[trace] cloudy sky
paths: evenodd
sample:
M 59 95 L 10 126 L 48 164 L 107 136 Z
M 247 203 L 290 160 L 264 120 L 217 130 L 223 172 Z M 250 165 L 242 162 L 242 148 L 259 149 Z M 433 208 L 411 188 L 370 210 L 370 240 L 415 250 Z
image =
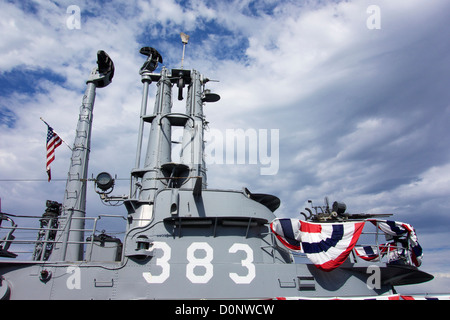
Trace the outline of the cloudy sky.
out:
M 397 220 L 410 223 L 415 227 L 424 250 L 423 270 L 435 275 L 436 279 L 426 284 L 401 288 L 403 292 L 450 292 L 450 150 L 448 146 L 450 106 L 450 28 L 448 24 L 450 5 L 449 0 L 396 0 L 226 1 L 222 0 L 106 1 L 12 1 L 0 0 L 0 192 L 2 210 L 9 213 L 42 215 L 46 199 L 62 201 L 71 150 L 64 146 L 58 147 L 52 167 L 53 182 L 46 182 L 45 147 L 46 127 L 38 118 L 43 117 L 68 143 L 72 144 L 86 80 L 96 61 L 96 50 L 105 50 L 115 62 L 116 72 L 111 86 L 97 90 L 90 168 L 90 176 L 105 170 L 125 179 L 134 165 L 142 86 L 138 71 L 145 59 L 138 51 L 143 46 L 155 47 L 162 55 L 165 67 L 180 67 L 182 47 L 179 32 L 190 34 L 184 67 L 197 69 L 207 77 L 220 82 L 209 82 L 208 88 L 222 96 L 220 101 L 206 106 L 205 111 L 210 128 L 224 133 L 228 130 L 279 130 L 279 143 L 270 147 L 279 149 L 278 170 L 274 175 L 261 175 L 262 160 L 255 164 L 211 164 L 208 168 L 209 188 L 240 189 L 245 186 L 254 192 L 276 194 L 283 202 L 277 213 L 279 217 L 298 217 L 310 198 L 318 205 L 324 196 L 345 202 L 349 212 L 394 213 Z M 107 212 L 90 185 L 88 200 L 91 216 Z M 128 181 L 120 180 L 115 191 L 120 194 L 129 192 Z M 174 100 L 174 111 L 184 111 L 184 102 Z M 149 110 L 153 109 L 155 85 L 150 90 Z M 125 209 L 120 206 L 115 212 L 124 213 Z

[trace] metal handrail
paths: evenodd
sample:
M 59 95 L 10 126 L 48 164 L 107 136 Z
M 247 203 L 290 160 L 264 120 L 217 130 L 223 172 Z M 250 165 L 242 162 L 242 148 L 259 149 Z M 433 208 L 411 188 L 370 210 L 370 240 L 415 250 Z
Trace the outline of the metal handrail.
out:
M 411 256 L 412 256 L 412 250 L 410 247 L 409 240 L 410 239 L 406 238 L 406 247 L 401 244 L 399 245 L 390 242 L 384 243 L 380 243 L 379 235 L 387 235 L 379 228 L 377 220 L 375 227 L 375 232 L 371 231 L 363 231 L 360 235 L 375 235 L 375 244 L 365 244 L 357 243 L 355 247 L 374 246 L 377 250 L 378 257 L 371 261 L 378 261 L 382 262 L 384 259 L 388 264 L 396 261 L 400 261 L 402 257 L 407 259 L 402 261 L 408 265 L 414 266 Z M 364 260 L 356 254 L 355 249 L 353 249 L 354 256 L 357 257 L 356 262 L 357 263 L 359 259 Z M 400 253 L 397 257 L 393 257 L 393 254 L 390 254 L 391 252 L 395 254 Z M 381 251 L 384 249 L 388 249 L 383 252 Z
M 6 244 L 17 244 L 34 245 L 34 248 L 30 251 L 16 251 L 19 253 L 34 253 L 40 244 L 41 251 L 35 261 L 43 261 L 46 246 L 50 244 L 59 244 L 63 243 L 68 244 L 81 244 L 90 245 L 85 248 L 85 259 L 89 258 L 85 261 L 90 261 L 92 257 L 92 253 L 94 244 L 94 236 L 96 235 L 97 229 L 96 231 L 98 221 L 102 218 L 119 218 L 126 220 L 124 216 L 120 215 L 102 214 L 95 217 L 72 217 L 72 219 L 82 219 L 86 221 L 92 221 L 93 225 L 92 228 L 76 229 L 69 229 L 69 233 L 73 231 L 80 231 L 85 232 L 87 236 L 86 239 L 90 237 L 92 239 L 88 241 L 65 241 L 60 239 L 48 240 L 48 233 L 52 231 L 61 231 L 61 228 L 41 227 L 21 227 L 16 225 L 8 226 L 0 226 L 0 230 L 12 230 L 7 234 L 11 234 L 14 232 L 20 232 L 14 239 L 5 239 L 2 241 Z M 29 232 L 30 231 L 35 231 L 32 236 L 39 236 L 39 232 L 42 232 L 46 234 L 45 239 L 27 239 L 25 235 L 21 231 Z M 19 218 L 27 218 L 37 220 L 41 219 L 44 217 L 30 216 L 22 216 Z M 59 221 L 67 219 L 65 216 L 54 217 Z

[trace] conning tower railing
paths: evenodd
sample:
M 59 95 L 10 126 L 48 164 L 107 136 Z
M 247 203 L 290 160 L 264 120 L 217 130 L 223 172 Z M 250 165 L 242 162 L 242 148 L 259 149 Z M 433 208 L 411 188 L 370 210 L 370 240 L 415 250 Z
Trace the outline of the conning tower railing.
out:
M 84 247 L 85 261 L 95 261 L 97 258 L 96 251 L 96 247 L 100 246 L 104 248 L 117 248 L 117 253 L 111 261 L 119 261 L 122 248 L 122 243 L 120 239 L 110 236 L 103 230 L 98 230 L 100 220 L 109 220 L 105 225 L 113 223 L 108 219 L 121 220 L 127 220 L 124 216 L 119 215 L 101 214 L 96 217 L 72 217 L 64 216 L 54 217 L 50 219 L 44 215 L 41 217 L 37 216 L 11 215 L 2 213 L 0 217 L 2 221 L 10 221 L 12 226 L 0 225 L 0 258 L 17 258 L 21 260 L 48 261 L 56 243 L 63 247 L 72 244 L 78 244 Z M 55 238 L 57 231 L 61 231 L 58 227 L 59 223 L 70 229 L 64 235 L 70 235 L 70 232 L 84 232 L 87 236 L 84 241 L 69 241 L 67 236 L 63 237 Z M 83 219 L 87 225 L 92 226 L 84 229 L 72 228 L 70 223 L 65 223 L 67 219 Z M 19 227 L 13 219 L 20 219 L 24 226 Z

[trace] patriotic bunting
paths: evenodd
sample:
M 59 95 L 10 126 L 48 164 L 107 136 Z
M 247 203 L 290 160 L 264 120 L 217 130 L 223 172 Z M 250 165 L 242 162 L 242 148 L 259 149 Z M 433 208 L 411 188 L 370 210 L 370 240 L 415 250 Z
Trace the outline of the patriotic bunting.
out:
M 315 223 L 285 218 L 287 219 L 275 219 L 270 225 L 271 231 L 283 245 L 291 250 L 304 253 L 319 269 L 326 271 L 331 271 L 338 267 L 345 261 L 352 250 L 355 249 L 357 256 L 367 261 L 379 260 L 379 256 L 388 254 L 390 260 L 397 260 L 408 255 L 407 249 L 411 251 L 411 261 L 416 267 L 420 266 L 422 258 L 422 249 L 418 242 L 414 228 L 408 224 L 394 221 L 370 219 L 366 220 L 371 222 L 386 234 L 392 236 L 396 242 L 377 246 L 355 246 L 361 234 L 364 227 L 365 221 L 336 223 Z
M 310 260 L 320 269 L 326 271 L 331 271 L 338 267 L 345 261 L 358 240 L 364 226 L 364 222 L 328 223 L 313 223 L 302 221 L 295 219 L 276 219 L 271 224 L 271 230 L 283 244 L 290 249 L 305 253 Z
M 363 260 L 370 261 L 376 260 L 379 258 L 379 254 L 378 249 L 376 246 L 358 246 L 360 247 L 355 247 L 355 251 L 358 257 L 362 258 Z
M 388 295 L 384 295 L 374 296 L 361 296 L 337 297 L 339 296 L 333 297 L 306 297 L 302 296 L 288 297 L 277 297 L 273 300 L 450 300 L 450 295 L 446 294 L 438 295 L 410 295 L 394 294 Z
M 401 295 L 401 298 L 404 300 L 450 300 L 450 295 L 446 294 L 441 294 L 443 295 L 437 294 L 439 295 L 413 295 L 415 296 L 409 295 Z
M 301 252 L 300 237 L 300 220 L 296 219 L 275 219 L 270 225 L 271 230 L 282 244 L 288 248 L 292 250 Z
M 399 298 L 404 297 L 397 294 L 393 294 L 391 295 L 367 296 L 360 296 L 338 297 L 286 297 L 276 297 L 276 300 L 402 300 Z
M 384 220 L 367 219 L 385 233 L 391 236 L 396 237 L 405 237 L 408 241 L 408 245 L 411 250 L 411 259 L 415 266 L 420 267 L 423 255 L 422 249 L 418 241 L 417 236 L 414 229 L 411 225 L 401 222 Z
M 389 260 L 397 260 L 403 257 L 407 254 L 404 248 L 402 248 L 401 244 L 392 243 L 383 244 L 379 245 L 379 249 L 375 246 L 356 246 L 355 249 L 357 256 L 367 261 L 377 261 L 380 255 L 383 256 L 389 253 Z
M 311 223 L 301 221 L 301 238 L 302 250 L 313 263 L 320 269 L 326 271 L 330 271 L 340 266 L 347 258 L 359 238 L 364 226 L 364 222 L 329 223 Z

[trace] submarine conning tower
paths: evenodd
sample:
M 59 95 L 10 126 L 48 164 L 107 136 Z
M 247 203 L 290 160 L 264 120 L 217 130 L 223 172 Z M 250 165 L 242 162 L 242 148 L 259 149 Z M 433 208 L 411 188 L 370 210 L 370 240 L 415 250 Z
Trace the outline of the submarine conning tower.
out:
M 104 204 L 125 204 L 127 215 L 101 214 L 97 217 L 86 216 L 86 190 L 95 90 L 108 86 L 114 74 L 114 63 L 104 51 L 97 52 L 97 66 L 91 72 L 81 107 L 63 203 L 48 201 L 46 211 L 39 222 L 37 240 L 15 239 L 11 232 L 21 229 L 28 232 L 34 228 L 18 228 L 12 218 L 20 216 L 0 212 L 0 221 L 11 222 L 11 227 L 0 227 L 7 230 L 6 238 L 0 240 L 0 258 L 16 258 L 18 254 L 8 251 L 13 242 L 34 244 L 33 261 L 0 261 L 0 299 L 262 299 L 361 298 L 380 299 L 400 298 L 393 286 L 420 283 L 434 278 L 419 269 L 423 253 L 412 225 L 401 222 L 378 219 L 392 214 L 348 214 L 344 204 L 335 202 L 331 208 L 326 197 L 324 206 L 305 208 L 310 214 L 301 213 L 306 219 L 276 218 L 274 212 L 280 207 L 280 200 L 274 195 L 251 193 L 246 187 L 242 191 L 207 188 L 204 146 L 204 131 L 207 123 L 203 111 L 204 103 L 217 101 L 221 98 L 205 88 L 208 79 L 195 70 L 162 68 L 160 73 L 154 72 L 163 59 L 157 50 L 145 46 L 139 52 L 147 57 L 140 71 L 143 87 L 135 165 L 131 172 L 130 195 L 110 196 L 115 180 L 106 172 L 100 173 L 95 180 L 96 191 Z M 102 217 L 125 220 L 123 240 L 109 235 L 96 224 Z M 172 156 L 172 127 L 180 127 L 183 131 L 179 161 L 174 163 Z M 177 90 L 179 101 L 186 100 L 185 113 L 172 112 L 172 95 Z M 156 83 L 156 96 L 153 111 L 147 112 L 149 86 Z M 374 226 L 376 232 L 366 232 L 362 243 L 357 243 L 365 224 Z M 144 132 L 148 132 L 146 153 L 142 152 Z M 93 223 L 92 229 L 85 229 L 85 218 Z M 379 229 L 388 243 L 379 243 Z M 92 233 L 85 239 L 85 231 Z
M 210 80 L 195 70 L 173 69 L 162 68 L 161 73 L 153 73 L 163 58 L 155 48 L 145 47 L 139 51 L 147 56 L 147 60 L 142 67 L 140 72 L 143 89 L 135 167 L 131 172 L 131 183 L 130 198 L 124 202 L 129 213 L 133 218 L 132 226 L 142 226 L 148 224 L 153 212 L 153 203 L 158 192 L 167 188 L 172 189 L 171 213 L 175 215 L 178 211 L 178 192 L 179 188 L 192 189 L 193 194 L 198 196 L 207 185 L 206 167 L 204 157 L 204 129 L 206 122 L 203 112 L 203 103 L 219 101 L 220 97 L 206 89 L 205 84 Z M 174 163 L 171 158 L 172 148 L 172 127 L 183 127 L 183 135 L 181 147 L 180 163 Z M 187 87 L 186 106 L 186 113 L 172 113 L 172 92 L 175 85 L 178 89 L 178 100 L 184 100 L 183 91 Z M 149 86 L 154 82 L 158 84 L 153 114 L 147 114 L 147 107 Z M 142 166 L 141 163 L 144 128 L 146 124 L 151 126 L 148 138 L 148 145 Z

